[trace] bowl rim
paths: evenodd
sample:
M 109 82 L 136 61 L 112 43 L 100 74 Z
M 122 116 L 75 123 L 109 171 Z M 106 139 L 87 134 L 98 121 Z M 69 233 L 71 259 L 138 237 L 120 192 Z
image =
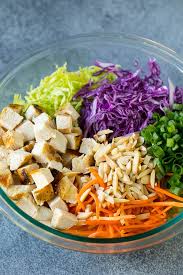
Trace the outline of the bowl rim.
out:
M 62 44 L 64 49 L 68 43 L 69 44 L 74 41 L 75 42 L 79 41 L 79 43 L 92 41 L 94 39 L 106 39 L 109 43 L 109 39 L 111 39 L 115 42 L 120 42 L 120 39 L 130 41 L 134 43 L 136 42 L 152 49 L 156 52 L 162 54 L 161 58 L 166 60 L 166 56 L 175 62 L 172 65 L 176 66 L 178 69 L 183 71 L 183 60 L 175 51 L 164 45 L 160 43 L 147 38 L 142 37 L 135 34 L 127 34 L 124 32 L 116 33 L 118 32 L 112 32 L 108 33 L 102 32 L 103 33 L 97 32 L 99 33 L 82 34 L 71 36 L 61 41 L 59 40 L 56 42 L 47 45 L 47 47 L 43 47 L 38 50 L 34 50 L 20 58 L 18 58 L 8 64 L 0 78 L 0 89 L 10 80 L 12 76 L 24 66 L 28 64 L 34 59 L 40 58 L 41 56 L 45 56 L 45 54 L 57 47 L 62 48 L 61 46 Z M 164 224 L 156 228 L 140 234 L 134 236 L 117 238 L 92 238 L 84 237 L 73 235 L 59 231 L 53 228 L 47 226 L 34 219 L 21 210 L 6 194 L 0 187 L 0 198 L 18 215 L 24 218 L 28 222 L 36 227 L 54 235 L 58 236 L 66 240 L 77 241 L 85 243 L 109 244 L 116 243 L 123 243 L 141 240 L 155 235 L 156 234 L 164 231 L 175 225 L 183 219 L 183 213 L 181 213 Z M 3 209 L 0 204 L 0 209 L 3 213 Z

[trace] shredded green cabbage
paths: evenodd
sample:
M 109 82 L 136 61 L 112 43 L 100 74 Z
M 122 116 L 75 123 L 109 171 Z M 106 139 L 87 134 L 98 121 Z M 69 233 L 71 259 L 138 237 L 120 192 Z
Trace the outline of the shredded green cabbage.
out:
M 69 72 L 67 69 L 67 64 L 65 64 L 61 67 L 57 68 L 57 70 L 50 75 L 42 79 L 38 87 L 30 90 L 25 97 L 25 102 L 21 97 L 21 95 L 17 94 L 14 97 L 14 103 L 24 105 L 26 109 L 30 104 L 35 104 L 43 108 L 49 115 L 53 116 L 60 106 L 62 106 L 71 101 L 73 96 L 86 84 L 91 80 L 96 82 L 99 78 L 99 76 L 93 76 L 93 73 L 97 72 L 100 68 L 94 66 L 79 68 L 79 70 L 74 72 Z M 78 111 L 81 106 L 82 102 L 81 100 L 73 102 L 74 106 Z

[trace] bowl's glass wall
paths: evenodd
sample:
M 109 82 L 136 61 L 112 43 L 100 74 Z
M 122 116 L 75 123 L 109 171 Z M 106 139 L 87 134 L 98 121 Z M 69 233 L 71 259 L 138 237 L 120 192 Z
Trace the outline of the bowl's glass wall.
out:
M 105 34 L 103 35 L 94 35 L 77 37 L 66 41 L 60 41 L 58 44 L 36 54 L 22 62 L 17 66 L 15 62 L 13 68 L 8 68 L 9 72 L 2 80 L 0 84 L 0 108 L 6 105 L 13 100 L 13 94 L 18 93 L 25 95 L 26 91 L 30 89 L 30 86 L 35 87 L 39 84 L 40 79 L 54 71 L 56 65 L 62 66 L 66 61 L 70 70 L 75 70 L 80 66 L 86 66 L 94 64 L 95 60 L 100 60 L 104 62 L 110 62 L 119 64 L 124 68 L 135 70 L 134 61 L 138 61 L 143 70 L 147 70 L 147 62 L 149 58 L 156 58 L 161 67 L 163 80 L 166 84 L 168 77 L 178 85 L 183 86 L 183 63 L 179 57 L 171 50 L 154 42 L 135 36 L 130 36 L 123 34 Z M 17 209 L 7 198 L 0 189 L 0 206 L 15 222 L 31 233 L 40 238 L 57 245 L 80 250 L 85 251 L 110 253 L 115 252 L 132 250 L 148 246 L 164 240 L 170 237 L 181 230 L 181 216 L 169 224 L 157 231 L 153 231 L 144 235 L 117 241 L 113 245 L 112 240 L 101 241 L 103 244 L 96 243 L 86 238 L 72 238 L 68 235 L 56 235 L 56 230 L 52 230 L 45 226 L 40 227 L 40 224 L 29 218 L 21 212 L 17 213 Z

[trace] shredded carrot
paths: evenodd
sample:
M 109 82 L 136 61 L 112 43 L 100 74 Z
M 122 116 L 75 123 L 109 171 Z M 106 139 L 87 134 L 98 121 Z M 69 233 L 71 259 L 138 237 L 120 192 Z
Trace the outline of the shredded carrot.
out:
M 183 198 L 174 194 L 173 194 L 170 192 L 166 190 L 159 187 L 154 187 L 154 190 L 165 195 L 174 199 L 178 201 L 179 201 L 183 202 Z
M 95 168 L 91 167 L 89 169 L 90 173 L 94 175 L 97 181 L 97 182 L 101 187 L 106 188 L 106 186 L 103 180 L 98 174 L 97 170 Z

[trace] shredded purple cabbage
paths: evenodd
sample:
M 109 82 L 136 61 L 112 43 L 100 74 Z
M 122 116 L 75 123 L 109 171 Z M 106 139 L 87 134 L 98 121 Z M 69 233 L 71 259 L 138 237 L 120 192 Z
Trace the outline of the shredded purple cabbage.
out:
M 89 83 L 82 88 L 75 96 L 74 99 L 78 98 L 82 98 L 83 102 L 81 112 L 80 127 L 83 129 L 85 137 L 91 137 L 100 130 L 109 129 L 113 130 L 113 134 L 109 137 L 111 138 L 128 134 L 134 132 L 139 131 L 145 127 L 152 121 L 152 116 L 154 112 L 163 113 L 164 108 L 169 108 L 169 89 L 163 85 L 163 82 L 160 77 L 160 68 L 155 59 L 149 59 L 148 64 L 148 74 L 142 76 L 142 72 L 141 69 L 137 69 L 135 73 L 128 70 L 124 70 L 113 64 L 109 63 L 104 63 L 97 61 L 95 65 L 102 69 L 96 73 L 97 75 L 105 73 L 105 77 L 101 79 L 98 83 Z M 183 88 L 175 88 L 174 101 L 178 103 L 183 103 Z M 111 73 L 116 74 L 116 79 L 111 82 L 106 76 L 110 74 Z

